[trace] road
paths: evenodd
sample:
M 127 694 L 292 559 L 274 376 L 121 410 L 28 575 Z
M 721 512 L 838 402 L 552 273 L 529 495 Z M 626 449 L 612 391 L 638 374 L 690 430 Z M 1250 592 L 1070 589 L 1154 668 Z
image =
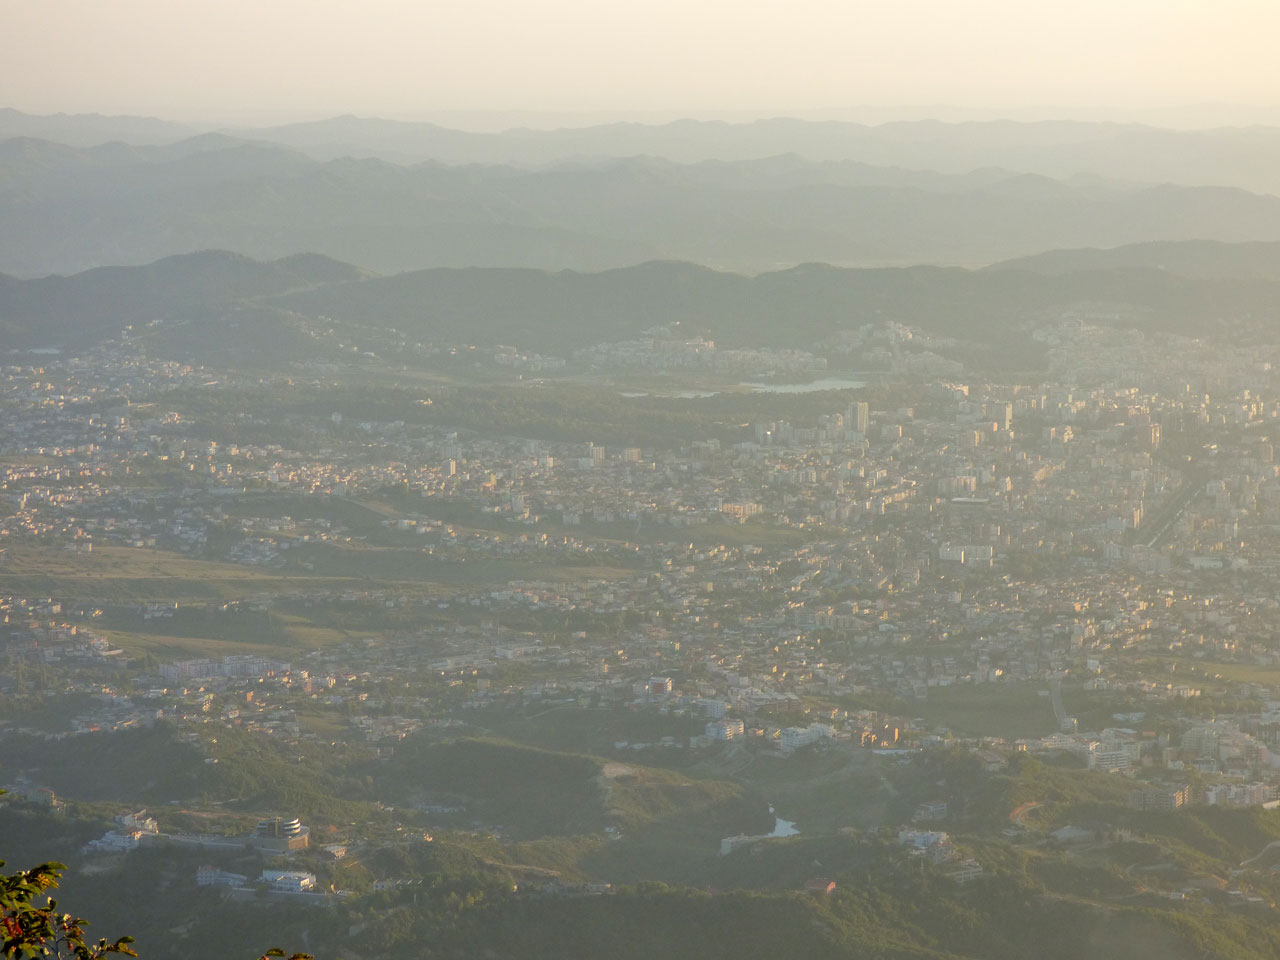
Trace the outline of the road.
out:
M 1042 805 L 1040 802 L 1029 802 L 1021 805 L 1013 810 L 1009 816 L 1010 821 L 1017 826 L 1022 828 L 1026 828 L 1025 818 L 1028 813 Z
M 1061 682 L 1060 678 L 1055 678 L 1051 680 L 1051 703 L 1059 731 L 1064 729 L 1068 717 L 1062 699 L 1061 686 Z
M 1153 535 L 1146 543 L 1147 548 L 1155 547 L 1181 517 L 1193 500 L 1204 490 L 1208 477 L 1207 471 L 1202 468 L 1189 468 L 1187 476 L 1174 501 L 1153 518 L 1153 522 L 1158 524 Z

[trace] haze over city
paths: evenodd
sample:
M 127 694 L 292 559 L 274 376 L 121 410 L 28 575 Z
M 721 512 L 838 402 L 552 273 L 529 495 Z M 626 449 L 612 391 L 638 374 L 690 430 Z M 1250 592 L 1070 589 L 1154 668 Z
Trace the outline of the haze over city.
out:
M 603 3 L 50 0 L 0 6 L 0 957 L 347 960 L 1272 960 L 1280 955 L 1280 65 L 1280 4 L 1230 0 Z

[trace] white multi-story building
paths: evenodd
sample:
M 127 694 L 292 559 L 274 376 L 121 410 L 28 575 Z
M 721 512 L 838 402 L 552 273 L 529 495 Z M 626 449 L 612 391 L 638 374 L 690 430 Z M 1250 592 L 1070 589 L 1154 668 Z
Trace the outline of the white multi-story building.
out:
M 707 723 L 705 727 L 705 734 L 709 739 L 719 741 L 728 741 L 742 736 L 745 731 L 744 722 L 740 719 L 724 718 Z
M 825 739 L 832 739 L 835 734 L 834 727 L 828 724 L 815 723 L 805 727 L 789 727 L 780 731 L 780 746 L 783 752 L 790 752 L 796 749 L 813 744 Z
M 196 877 L 197 886 L 225 886 L 235 888 L 243 887 L 248 881 L 247 876 L 223 871 L 215 867 L 207 865 L 203 865 L 197 868 Z
M 1130 769 L 1132 762 L 1129 750 L 1122 749 L 1101 749 L 1090 752 L 1088 756 L 1088 768 L 1106 772 L 1116 772 Z
M 317 879 L 314 874 L 298 871 L 288 871 L 268 869 L 264 869 L 259 881 L 266 883 L 272 891 L 295 893 L 311 892 L 316 889 Z

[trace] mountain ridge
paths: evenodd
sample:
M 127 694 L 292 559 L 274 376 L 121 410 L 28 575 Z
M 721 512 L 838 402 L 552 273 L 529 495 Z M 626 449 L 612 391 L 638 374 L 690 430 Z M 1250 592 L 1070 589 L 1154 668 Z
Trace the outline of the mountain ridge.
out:
M 136 267 L 103 268 L 72 276 L 25 280 L 0 275 L 0 332 L 12 349 L 55 346 L 74 351 L 118 334 L 124 326 L 199 324 L 248 310 L 268 312 L 273 318 L 309 318 L 401 332 L 404 337 L 433 342 L 490 344 L 516 342 L 529 349 L 565 353 L 592 343 L 631 339 L 657 324 L 680 322 L 686 330 L 745 345 L 800 346 L 870 322 L 894 320 L 942 335 L 980 342 L 1003 343 L 1030 322 L 1072 312 L 1099 313 L 1102 322 L 1195 335 L 1239 321 L 1274 323 L 1280 302 L 1280 282 L 1262 277 L 1192 276 L 1122 263 L 1112 269 L 1050 274 L 1026 269 L 978 270 L 930 265 L 860 270 L 813 263 L 751 276 L 678 261 L 655 261 L 601 272 L 549 271 L 524 268 L 439 268 L 382 276 L 320 256 L 295 257 L 264 263 L 224 251 L 206 251 Z M 206 346 L 218 337 L 206 328 L 197 339 Z
M 312 160 L 294 148 L 209 134 L 161 147 L 109 146 L 80 150 L 30 138 L 0 142 L 0 271 L 23 276 L 78 272 L 102 264 L 145 264 L 174 253 L 227 248 L 260 260 L 313 251 L 389 274 L 428 267 L 507 266 L 595 271 L 656 259 L 690 260 L 725 269 L 762 273 L 809 260 L 863 267 L 938 262 L 974 266 L 1050 250 L 1162 240 L 1280 241 L 1280 197 L 1252 194 L 1234 187 L 1149 185 L 1076 177 L 1068 181 L 992 167 L 952 174 L 874 166 L 858 161 L 814 161 L 792 154 L 743 161 L 684 164 L 645 155 L 580 161 L 537 168 L 428 162 L 406 166 L 375 159 Z

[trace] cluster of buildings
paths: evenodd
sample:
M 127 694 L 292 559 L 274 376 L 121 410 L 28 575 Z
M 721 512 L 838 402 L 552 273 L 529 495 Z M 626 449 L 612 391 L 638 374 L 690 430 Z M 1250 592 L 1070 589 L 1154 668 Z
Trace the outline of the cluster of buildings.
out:
M 1221 344 L 1139 335 L 1083 317 L 1051 317 L 1036 328 L 1051 368 L 1034 383 L 972 379 L 905 328 L 868 329 L 841 346 L 885 350 L 895 377 L 852 395 L 816 396 L 803 413 L 727 426 L 716 435 L 637 447 L 631 438 L 547 440 L 339 415 L 256 410 L 218 431 L 170 398 L 175 387 L 235 392 L 245 383 L 198 367 L 148 360 L 115 345 L 100 356 L 7 366 L 0 381 L 0 575 L 35 559 L 45 571 L 124 563 L 135 556 L 215 561 L 245 573 L 239 596 L 203 601 L 14 593 L 0 599 L 0 696 L 80 693 L 85 709 L 60 736 L 158 721 L 238 726 L 292 742 L 346 737 L 388 749 L 427 725 L 464 727 L 491 712 L 568 704 L 671 719 L 673 733 L 616 741 L 616 750 L 672 748 L 712 757 L 765 745 L 776 755 L 843 746 L 893 751 L 949 744 L 971 732 L 944 712 L 958 690 L 998 705 L 1010 690 L 1042 693 L 1016 734 L 980 744 L 990 765 L 1016 750 L 1075 754 L 1083 768 L 1133 777 L 1130 805 L 1141 810 L 1274 804 L 1280 731 L 1280 600 L 1273 589 L 1280 555 L 1280 394 L 1272 359 Z M 574 362 L 636 370 L 817 373 L 826 359 L 800 350 L 731 350 L 666 330 L 632 343 L 586 347 Z M 207 628 L 263 650 L 279 620 L 338 625 L 341 642 L 290 645 L 288 655 L 142 655 L 117 638 Z M 981 873 L 930 832 L 906 831 L 903 843 L 950 866 L 960 883 Z M 156 831 L 122 822 L 98 843 L 126 850 Z M 500 348 L 498 363 L 535 371 L 555 358 Z M 1211 698 L 1219 719 L 1199 719 Z

